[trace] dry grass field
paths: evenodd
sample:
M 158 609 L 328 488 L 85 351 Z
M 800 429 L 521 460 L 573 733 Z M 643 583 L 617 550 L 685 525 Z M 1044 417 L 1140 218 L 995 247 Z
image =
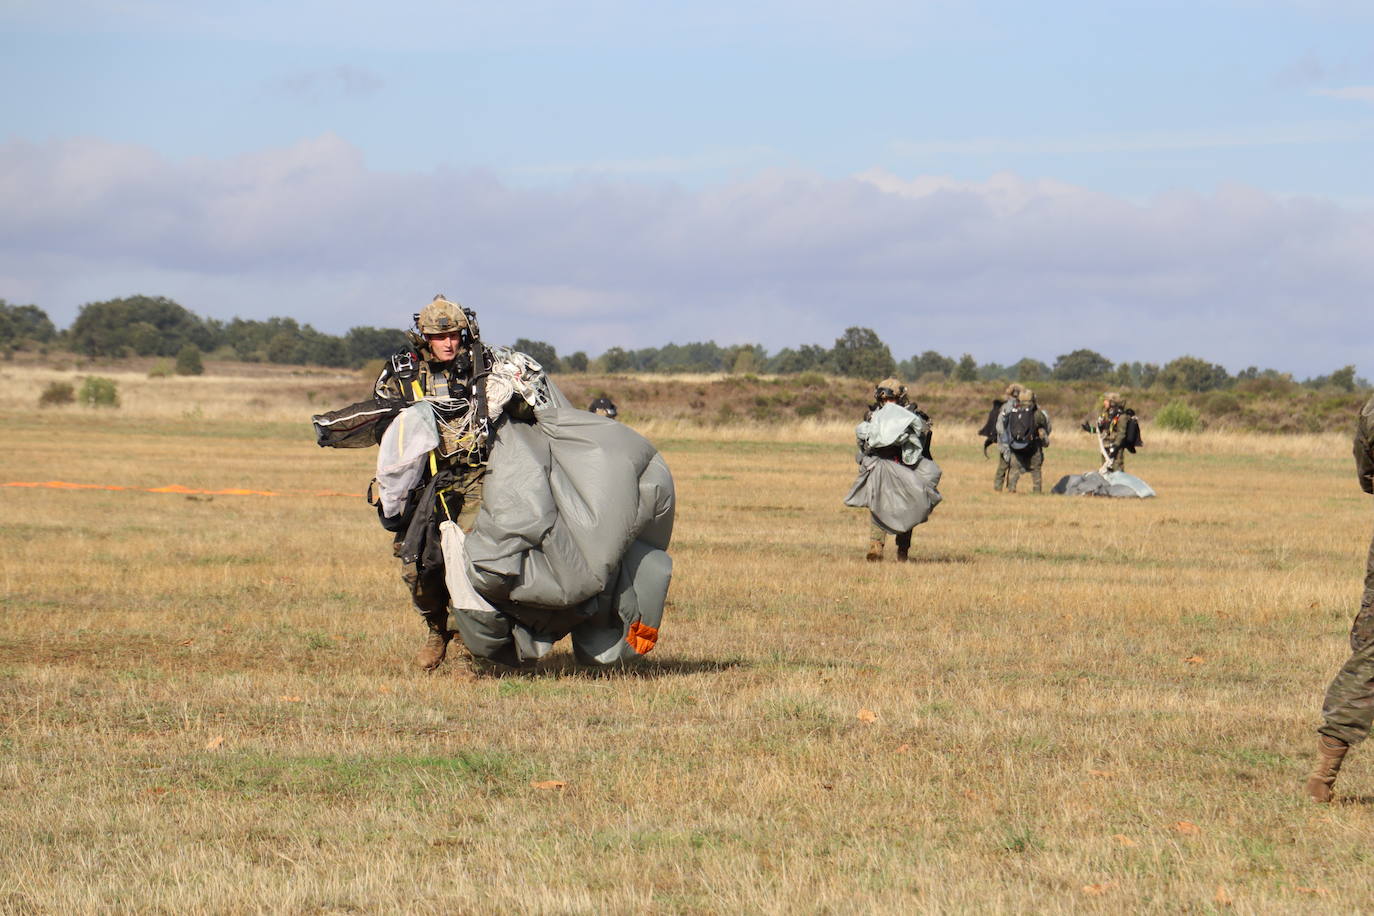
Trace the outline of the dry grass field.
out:
M 916 534 L 911 564 L 863 562 L 867 517 L 840 504 L 854 473 L 849 424 L 704 428 L 649 420 L 639 427 L 662 448 L 679 486 L 674 582 L 660 646 L 640 668 L 612 673 L 577 670 L 564 649 L 533 673 L 477 680 L 453 663 L 426 677 L 407 666 L 423 630 L 407 603 L 386 534 L 358 495 L 371 475 L 372 451 L 324 451 L 313 445 L 307 415 L 343 403 L 348 380 L 117 377 L 124 403 L 119 409 L 33 408 L 38 390 L 63 373 L 0 370 L 0 483 L 62 480 L 130 490 L 0 487 L 0 912 L 582 913 L 849 912 L 1355 912 L 1374 901 L 1374 752 L 1355 750 L 1338 785 L 1342 803 L 1318 808 L 1298 799 L 1324 686 L 1344 657 L 1370 530 L 1369 504 L 1354 482 L 1346 437 L 1168 436 L 1146 427 L 1147 448 L 1128 464 L 1162 494 L 1142 503 L 997 493 L 970 427 L 936 427 L 946 501 Z M 1046 477 L 1094 467 L 1090 441 L 1063 418 Z M 251 489 L 275 495 L 146 492 L 173 484 L 196 490 Z

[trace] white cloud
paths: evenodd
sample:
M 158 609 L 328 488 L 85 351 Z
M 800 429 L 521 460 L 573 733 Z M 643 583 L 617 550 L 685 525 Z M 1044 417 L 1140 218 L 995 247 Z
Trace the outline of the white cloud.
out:
M 1367 102 L 1374 102 L 1374 86 L 1351 86 L 1340 88 L 1314 90 L 1314 94 L 1340 99 Z
M 147 150 L 91 140 L 0 146 L 0 297 L 36 303 L 66 324 L 82 302 L 140 292 L 171 296 L 197 312 L 217 317 L 289 315 L 336 333 L 356 324 L 397 324 L 439 290 L 477 307 L 488 337 L 546 339 L 565 351 L 707 339 L 763 342 L 767 347 L 830 342 L 850 324 L 873 326 L 901 357 L 930 348 L 1004 362 L 1030 354 L 1046 360 L 1083 345 L 1118 359 L 1164 360 L 1188 351 L 1239 368 L 1254 362 L 1308 374 L 1353 362 L 1372 375 L 1362 336 L 1368 302 L 1374 299 L 1374 214 L 1322 200 L 1281 198 L 1240 186 L 1134 202 L 1070 185 L 1003 174 L 977 183 L 927 176 L 907 180 L 878 170 L 848 180 L 774 171 L 702 190 L 602 179 L 550 189 L 513 188 L 482 172 L 389 173 L 369 169 L 356 148 L 328 134 L 293 146 L 226 160 L 167 160 Z
M 296 72 L 267 81 L 264 88 L 270 94 L 281 95 L 311 102 L 317 102 L 339 98 L 352 99 L 372 95 L 383 87 L 384 81 L 378 74 L 366 68 L 342 63 L 334 67 Z
M 1348 141 L 1368 134 L 1367 125 L 1347 122 L 1317 122 L 1293 124 L 1271 124 L 1212 130 L 1162 130 L 1047 137 L 989 137 L 960 139 L 898 140 L 890 144 L 891 153 L 901 156 L 970 155 L 1078 155 L 1139 152 L 1177 151 L 1315 144 Z M 1318 90 L 1318 94 L 1328 95 L 1368 91 L 1358 88 L 1350 90 Z

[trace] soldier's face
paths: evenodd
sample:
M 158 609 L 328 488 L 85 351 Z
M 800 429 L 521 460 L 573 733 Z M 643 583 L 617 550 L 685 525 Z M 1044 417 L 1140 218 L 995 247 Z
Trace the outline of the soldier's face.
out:
M 450 333 L 426 335 L 430 348 L 436 359 L 441 362 L 451 361 L 456 355 L 459 345 L 459 333 L 455 331 Z

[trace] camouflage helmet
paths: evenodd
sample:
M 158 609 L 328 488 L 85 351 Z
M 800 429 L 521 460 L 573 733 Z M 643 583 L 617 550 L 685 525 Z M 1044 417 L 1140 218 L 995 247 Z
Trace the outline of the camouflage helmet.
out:
M 1124 406 L 1124 401 L 1121 395 L 1116 392 L 1107 392 L 1103 394 L 1103 401 L 1109 406 L 1113 406 L 1120 407 Z
M 460 304 L 445 299 L 440 293 L 415 316 L 416 327 L 423 336 L 453 333 L 469 328 L 469 321 Z
M 890 399 L 895 399 L 905 392 L 905 387 L 900 380 L 894 377 L 889 377 L 879 381 L 875 387 L 875 397 L 883 397 L 882 392 L 888 391 Z
M 1035 396 L 1033 390 L 1028 388 L 1022 388 L 1019 395 L 1019 399 L 1028 403 L 1035 404 Z

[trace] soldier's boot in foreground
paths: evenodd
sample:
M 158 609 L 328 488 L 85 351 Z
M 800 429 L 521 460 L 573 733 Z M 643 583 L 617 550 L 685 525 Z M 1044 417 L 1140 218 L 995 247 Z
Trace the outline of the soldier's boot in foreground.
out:
M 1329 803 L 1332 797 L 1332 787 L 1338 775 L 1349 746 L 1338 739 L 1323 735 L 1319 739 L 1317 759 L 1313 771 L 1308 777 L 1304 790 L 1307 797 L 1318 803 Z
M 875 540 L 871 542 L 866 555 L 866 560 L 870 562 L 877 562 L 882 560 L 884 547 L 883 542 Z
M 909 531 L 897 536 L 896 541 L 896 547 L 897 549 L 896 558 L 898 562 L 908 562 L 911 539 L 911 532 Z
M 417 652 L 414 659 L 416 666 L 426 671 L 432 671 L 442 663 L 446 655 L 447 647 L 452 635 L 446 628 L 446 619 L 438 615 L 426 615 L 424 618 L 428 631 L 423 645 Z
M 909 558 L 909 547 L 905 547 L 899 546 L 897 549 L 896 558 L 898 562 L 908 562 Z

